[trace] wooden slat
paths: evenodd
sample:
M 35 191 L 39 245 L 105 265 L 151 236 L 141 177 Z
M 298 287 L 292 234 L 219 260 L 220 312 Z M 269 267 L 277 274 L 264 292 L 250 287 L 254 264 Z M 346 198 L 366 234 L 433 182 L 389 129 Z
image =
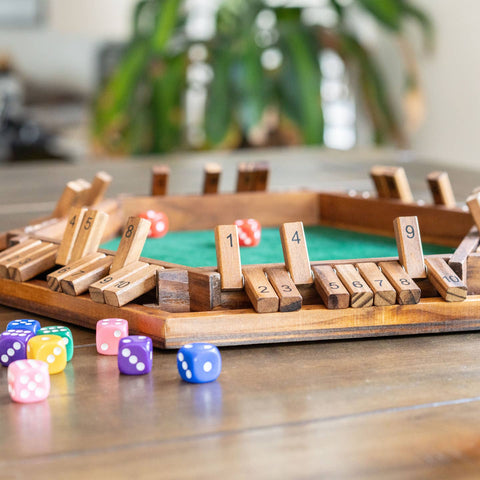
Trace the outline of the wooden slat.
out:
M 19 255 L 23 252 L 27 250 L 35 247 L 41 244 L 41 241 L 38 239 L 29 239 L 25 241 L 1 251 L 0 252 L 0 263 L 7 258 L 15 255 Z
M 156 304 L 163 310 L 170 312 L 186 312 L 190 311 L 190 300 L 188 280 L 188 271 L 183 269 L 168 268 L 170 269 L 159 269 L 156 273 L 156 296 L 157 300 Z
M 480 239 L 477 227 L 472 227 L 468 234 L 466 235 L 450 258 L 448 263 L 457 276 L 462 279 L 464 283 L 467 283 L 467 257 L 476 250 L 479 244 Z
M 97 172 L 91 184 L 90 190 L 86 199 L 86 206 L 96 206 L 103 200 L 105 193 L 110 185 L 112 181 L 112 176 L 106 172 L 102 171 Z
M 266 268 L 265 272 L 270 283 L 273 287 L 279 299 L 279 311 L 283 312 L 296 311 L 301 309 L 303 300 L 301 295 L 291 278 L 285 267 L 274 267 L 272 268 Z
M 190 303 L 190 309 L 192 312 L 201 311 L 210 311 L 221 304 L 221 280 L 219 272 L 205 272 L 189 270 L 188 273 L 188 280 Z
M 389 194 L 390 198 L 397 199 L 404 203 L 411 203 L 414 201 L 413 197 L 408 181 L 405 171 L 402 167 L 391 167 L 385 171 L 384 176 L 389 190 Z
M 73 248 L 70 259 L 71 261 L 75 261 L 91 253 L 96 252 L 101 242 L 103 234 L 107 224 L 108 214 L 97 210 L 93 210 L 89 209 L 84 215 L 82 223 Z
M 243 269 L 243 273 L 245 282 L 245 290 L 250 300 L 255 311 L 260 313 L 277 312 L 279 308 L 279 299 L 261 267 L 248 267 Z
M 220 271 L 222 289 L 243 289 L 243 280 L 240 257 L 240 253 L 237 229 L 237 225 L 220 225 L 215 228 L 215 239 L 217 262 L 219 273 Z
M 210 162 L 205 165 L 204 169 L 204 173 L 203 194 L 214 194 L 218 193 L 220 176 L 221 172 L 221 168 L 220 164 L 214 162 Z
M 81 207 L 73 207 L 69 211 L 63 237 L 58 250 L 56 261 L 57 265 L 66 265 L 70 262 L 75 243 L 79 232 L 82 225 L 84 216 L 88 209 Z
M 456 206 L 456 202 L 455 198 L 448 174 L 447 172 L 443 171 L 435 171 L 428 174 L 427 179 L 428 184 L 435 204 L 444 206 L 448 208 L 452 208 Z
M 397 261 L 390 261 L 388 262 L 379 262 L 379 266 L 386 277 L 397 292 L 397 302 L 401 305 L 416 304 L 420 301 L 421 293 L 420 289 Z
M 355 266 L 365 281 L 373 292 L 374 296 L 373 303 L 374 306 L 386 306 L 395 304 L 396 298 L 396 291 L 376 264 L 372 262 L 367 262 L 363 263 L 357 263 Z
M 352 264 L 339 264 L 333 266 L 338 276 L 349 293 L 350 295 L 350 306 L 353 308 L 358 308 L 369 307 L 373 305 L 373 293 L 366 282 Z
M 254 191 L 258 192 L 267 190 L 269 174 L 269 162 L 257 162 L 254 167 L 253 190 Z
M 82 207 L 87 205 L 87 200 L 89 196 L 91 188 L 91 184 L 86 179 L 80 178 L 74 181 L 78 185 L 79 189 L 78 193 L 73 203 L 73 206 Z
M 152 185 L 151 192 L 152 196 L 163 196 L 167 194 L 168 188 L 168 184 L 170 172 L 170 167 L 167 165 L 157 165 L 152 168 Z
M 119 246 L 112 264 L 111 269 L 112 273 L 130 264 L 139 260 L 143 248 L 151 227 L 151 221 L 138 217 L 130 217 L 127 221 L 123 231 Z
M 255 179 L 255 164 L 252 162 L 240 162 L 237 167 L 237 178 L 236 191 L 237 193 L 244 192 L 248 192 L 253 191 L 254 187 Z
M 319 265 L 312 268 L 314 275 L 315 287 L 327 309 L 344 309 L 349 307 L 350 303 L 350 294 L 342 283 L 333 269 L 330 265 Z
M 420 232 L 417 218 L 413 216 L 411 217 L 400 217 L 395 219 L 394 224 L 394 229 L 400 264 L 404 267 L 406 272 L 413 278 L 425 278 L 426 276 Z
M 426 262 L 428 277 L 431 282 L 442 297 L 445 300 L 449 302 L 456 302 L 465 301 L 467 294 L 467 287 L 462 281 L 448 265 L 446 261 L 440 258 L 426 258 L 425 262 Z
M 285 262 L 287 268 L 295 285 L 303 285 L 312 284 L 313 282 L 305 235 L 302 222 L 289 222 L 281 225 L 280 230 L 280 235 Z
M 42 242 L 38 240 L 35 240 L 31 242 L 25 242 L 17 246 L 9 248 L 4 252 L 9 254 L 4 256 L 0 260 L 0 278 L 9 278 L 9 273 L 8 269 L 13 265 L 30 257 L 44 251 L 50 247 L 51 243 L 47 242 Z
M 77 199 L 79 195 L 83 190 L 82 186 L 75 181 L 69 181 L 66 185 L 53 211 L 52 216 L 58 218 L 66 216 L 71 208 L 74 206 Z
M 72 275 L 81 274 L 85 273 L 85 269 L 92 264 L 97 262 L 97 260 L 104 258 L 105 254 L 97 252 L 89 255 L 85 257 L 67 265 L 47 275 L 47 284 L 50 289 L 54 291 L 62 291 L 60 282 L 67 277 Z M 58 252 L 57 257 L 58 259 Z
M 373 166 L 370 171 L 370 175 L 374 183 L 377 193 L 378 198 L 390 198 L 390 191 L 385 175 L 386 171 L 392 167 L 378 166 Z
M 10 278 L 18 282 L 24 282 L 31 279 L 52 268 L 55 266 L 55 260 L 58 249 L 58 245 L 51 244 L 43 249 L 41 247 L 28 253 L 20 260 L 8 267 L 8 274 Z
M 128 275 L 127 277 L 112 284 L 104 290 L 104 295 L 105 303 L 112 306 L 121 307 L 152 290 L 156 288 L 156 273 L 159 268 L 162 268 L 155 265 L 148 265 L 147 268 L 137 271 Z
M 466 201 L 468 207 L 471 215 L 476 226 L 479 231 L 480 229 L 480 193 L 476 193 L 469 196 Z
M 109 255 L 83 266 L 82 268 L 60 280 L 60 287 L 63 292 L 69 295 L 75 296 L 80 295 L 88 291 L 88 290 L 91 285 L 105 277 L 108 273 L 114 257 Z
M 127 279 L 131 275 L 139 271 L 144 270 L 148 267 L 148 263 L 137 261 L 115 272 L 110 274 L 94 283 L 89 286 L 90 295 L 93 301 L 99 303 L 105 303 L 104 295 L 104 291 L 115 283 Z

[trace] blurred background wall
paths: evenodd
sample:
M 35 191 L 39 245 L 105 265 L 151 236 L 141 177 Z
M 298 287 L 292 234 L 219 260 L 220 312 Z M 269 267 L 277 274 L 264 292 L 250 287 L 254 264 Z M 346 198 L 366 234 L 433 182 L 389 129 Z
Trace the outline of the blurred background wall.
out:
M 476 166 L 478 153 L 480 149 L 480 136 L 477 132 L 479 123 L 480 101 L 478 81 L 480 77 L 480 43 L 477 38 L 480 3 L 476 0 L 434 0 L 418 0 L 417 4 L 423 7 L 430 15 L 435 26 L 435 49 L 429 56 L 422 51 L 420 35 L 412 29 L 412 37 L 418 57 L 421 83 L 426 102 L 426 117 L 424 123 L 411 137 L 411 148 L 424 156 L 444 162 Z M 0 52 L 7 55 L 22 78 L 33 83 L 90 99 L 98 85 L 98 57 L 101 47 L 109 42 L 122 42 L 128 37 L 131 27 L 131 9 L 136 0 L 39 0 L 41 22 L 30 25 L 0 27 Z M 372 37 L 372 44 L 384 64 L 392 63 L 391 68 L 386 68 L 394 89 L 396 102 L 402 102 L 400 92 L 401 82 L 398 77 L 398 68 L 383 47 L 391 40 L 387 40 L 379 29 Z M 369 144 L 369 136 L 365 133 L 360 117 L 355 142 L 356 147 Z M 2 4 L 0 0 L 0 14 L 2 10 Z

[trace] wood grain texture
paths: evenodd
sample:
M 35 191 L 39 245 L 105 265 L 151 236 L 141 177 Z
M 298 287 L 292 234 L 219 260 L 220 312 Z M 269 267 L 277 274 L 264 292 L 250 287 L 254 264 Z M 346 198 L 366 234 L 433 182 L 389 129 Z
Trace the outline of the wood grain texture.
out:
M 220 225 L 215 228 L 215 242 L 218 270 L 221 276 L 221 281 L 222 289 L 228 290 L 243 289 L 243 278 L 241 266 L 240 252 L 237 225 Z
M 467 295 L 467 287 L 449 266 L 445 260 L 438 258 L 433 259 L 426 259 L 428 278 L 443 298 L 449 302 L 460 302 L 465 300 Z
M 355 266 L 362 277 L 374 294 L 373 302 L 374 306 L 386 306 L 395 304 L 396 298 L 396 291 L 376 264 L 372 262 L 365 262 L 363 263 L 357 263 Z
M 303 300 L 301 295 L 285 267 L 267 268 L 266 267 L 265 272 L 270 283 L 273 287 L 279 299 L 279 312 L 297 311 L 301 309 Z
M 290 222 L 281 224 L 280 231 L 280 235 L 285 263 L 288 270 L 293 281 L 296 285 L 307 285 L 313 283 L 313 281 L 306 240 L 302 222 Z
M 339 278 L 349 293 L 350 295 L 350 306 L 353 308 L 361 308 L 368 307 L 373 305 L 373 293 L 366 282 L 352 264 L 340 264 L 338 265 L 334 264 L 333 266 Z
M 108 214 L 102 211 L 89 209 L 85 212 L 81 226 L 71 253 L 70 260 L 75 261 L 89 254 L 96 252 L 102 240 L 105 228 L 107 227 Z
M 244 267 L 243 271 L 245 286 L 245 291 L 255 311 L 261 313 L 277 312 L 279 308 L 279 299 L 273 287 L 268 280 L 262 267 Z
M 217 272 L 204 272 L 197 270 L 188 270 L 188 283 L 190 303 L 190 309 L 192 312 L 201 311 L 209 311 L 220 305 L 222 301 L 221 282 L 220 274 Z
M 394 222 L 394 228 L 395 238 L 399 255 L 399 261 L 409 275 L 413 278 L 425 278 L 426 274 L 421 240 L 421 236 L 417 217 L 398 217 Z
M 475 251 L 479 243 L 479 235 L 477 227 L 472 227 L 466 236 L 462 240 L 448 261 L 449 265 L 455 273 L 457 275 L 467 284 L 467 259 L 470 254 Z
M 113 179 L 111 175 L 107 172 L 103 171 L 98 171 L 95 175 L 91 183 L 91 187 L 88 193 L 86 200 L 85 205 L 90 206 L 95 206 L 101 203 L 104 198 L 104 196 Z
M 313 266 L 312 270 L 314 274 L 315 286 L 323 302 L 328 309 L 344 309 L 350 307 L 350 294 L 336 274 L 331 265 L 321 265 L 317 266 Z
M 370 176 L 374 183 L 376 190 L 378 198 L 390 198 L 390 191 L 388 183 L 386 179 L 385 174 L 386 170 L 391 167 L 379 166 L 375 166 L 370 169 Z
M 75 181 L 69 181 L 66 185 L 52 213 L 52 217 L 56 218 L 60 218 L 66 216 L 71 208 L 75 205 L 76 201 L 83 189 L 82 185 Z
M 420 301 L 421 293 L 421 289 L 417 286 L 413 280 L 397 261 L 388 261 L 386 262 L 379 262 L 378 264 L 382 271 L 396 291 L 397 293 L 397 302 L 401 305 L 416 304 Z
M 176 268 L 166 269 L 165 268 L 156 270 L 156 297 L 159 308 L 168 312 L 183 312 L 190 311 L 189 276 L 189 272 L 184 269 L 174 269 Z
M 81 227 L 83 223 L 83 218 L 88 209 L 81 207 L 72 207 L 68 213 L 66 225 L 57 255 L 56 262 L 59 265 L 65 266 L 70 262 L 75 243 Z
M 414 200 L 405 171 L 403 167 L 389 167 L 384 171 L 384 176 L 389 190 L 389 194 L 390 198 L 397 199 L 404 203 L 412 203 Z
M 55 261 L 59 246 L 51 244 L 46 246 L 43 250 L 41 246 L 36 250 L 31 251 L 20 260 L 8 267 L 8 274 L 10 278 L 18 282 L 25 282 L 51 269 L 55 266 Z
M 24 261 L 30 257 L 44 251 L 50 247 L 53 244 L 49 242 L 36 241 L 30 242 L 22 242 L 19 246 L 11 247 L 6 250 L 7 254 L 2 258 L 0 260 L 0 278 L 9 278 L 10 274 L 8 269 L 12 266 Z
M 435 171 L 428 174 L 427 180 L 435 205 L 442 205 L 448 208 L 452 208 L 456 206 L 456 202 L 451 183 L 447 171 Z

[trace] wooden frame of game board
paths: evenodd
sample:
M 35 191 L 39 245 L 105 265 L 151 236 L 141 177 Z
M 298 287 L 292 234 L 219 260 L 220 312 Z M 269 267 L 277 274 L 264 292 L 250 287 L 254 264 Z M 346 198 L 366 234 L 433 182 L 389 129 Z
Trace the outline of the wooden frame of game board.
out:
M 469 295 L 464 302 L 449 303 L 438 297 L 431 297 L 432 289 L 426 280 L 422 282 L 422 298 L 418 304 L 330 310 L 323 305 L 313 286 L 301 289 L 305 305 L 297 312 L 256 313 L 249 305 L 245 292 L 214 292 L 206 286 L 205 295 L 219 295 L 214 310 L 192 311 L 167 311 L 157 306 L 133 303 L 118 307 L 93 302 L 87 293 L 76 297 L 49 290 L 44 279 L 38 278 L 22 283 L 0 278 L 0 303 L 9 306 L 93 329 L 98 319 L 110 317 L 121 317 L 129 320 L 130 332 L 148 334 L 159 348 L 176 348 L 190 341 L 207 341 L 219 345 L 232 345 L 304 341 L 475 330 L 480 328 L 480 278 L 478 271 L 479 254 L 473 253 L 465 256 L 465 272 Z M 147 209 L 162 210 L 168 215 L 171 230 L 204 229 L 212 228 L 218 224 L 230 224 L 235 218 L 255 217 L 265 226 L 277 226 L 285 222 L 302 220 L 305 225 L 320 224 L 391 236 L 393 219 L 399 216 L 417 216 L 423 240 L 448 246 L 457 246 L 472 226 L 472 219 L 469 213 L 459 209 L 430 205 L 406 204 L 396 200 L 326 192 L 301 191 L 297 192 L 256 192 L 195 196 L 125 197 L 119 199 L 121 216 L 125 219 Z M 58 241 L 63 230 L 62 221 L 51 221 L 46 224 L 20 231 L 11 232 L 0 237 L 0 249 L 5 248 L 8 236 L 24 234 Z M 150 263 L 156 263 L 168 268 L 179 268 L 195 273 L 214 271 L 215 267 L 198 269 L 145 259 Z M 322 264 L 392 260 L 392 258 L 311 262 L 312 266 Z M 184 293 L 185 286 L 172 280 L 173 292 L 177 284 Z M 112 215 L 116 222 L 112 230 L 118 229 L 119 222 L 118 215 Z M 185 298 L 179 299 L 179 305 L 184 304 Z M 440 256 L 448 260 L 450 254 Z

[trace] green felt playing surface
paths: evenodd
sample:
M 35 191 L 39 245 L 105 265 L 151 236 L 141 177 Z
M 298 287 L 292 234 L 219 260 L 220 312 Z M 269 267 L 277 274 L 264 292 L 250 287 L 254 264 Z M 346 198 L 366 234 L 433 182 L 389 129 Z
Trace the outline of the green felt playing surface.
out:
M 398 256 L 395 239 L 382 236 L 365 234 L 323 226 L 305 227 L 305 232 L 310 261 Z M 142 256 L 163 261 L 196 267 L 201 266 L 216 266 L 216 259 L 214 235 L 213 230 L 197 231 L 169 232 L 165 237 L 156 239 L 150 238 L 146 242 L 142 252 Z M 278 263 L 284 262 L 279 230 L 275 228 L 263 228 L 260 244 L 256 247 L 241 247 L 241 264 Z M 429 244 L 423 244 L 424 254 L 452 253 L 452 248 Z M 114 251 L 118 248 L 120 237 L 101 246 Z

